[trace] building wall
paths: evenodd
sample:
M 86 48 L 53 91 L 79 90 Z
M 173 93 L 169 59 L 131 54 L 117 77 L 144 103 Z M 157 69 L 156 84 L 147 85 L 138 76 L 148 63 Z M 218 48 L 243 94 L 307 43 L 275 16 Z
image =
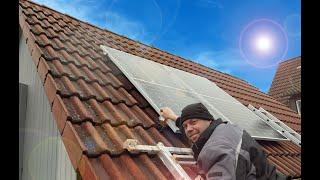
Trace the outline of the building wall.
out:
M 43 86 L 34 63 L 29 53 L 25 38 L 22 35 L 20 39 L 19 48 L 19 82 L 27 85 L 27 96 L 25 118 L 25 123 L 19 123 L 20 126 L 19 137 L 25 137 L 18 143 L 21 143 L 19 148 L 23 155 L 19 160 L 22 164 L 22 170 L 20 179 L 42 179 L 51 180 L 76 179 L 76 173 L 72 166 L 53 117 Z
M 19 83 L 19 129 L 23 129 L 25 120 L 26 109 L 27 95 L 27 86 Z M 22 133 L 20 133 L 19 136 L 19 157 L 22 157 L 23 153 L 24 139 L 24 137 Z M 19 175 L 21 175 L 22 171 L 22 158 L 19 158 Z M 19 179 L 21 180 L 20 176 Z

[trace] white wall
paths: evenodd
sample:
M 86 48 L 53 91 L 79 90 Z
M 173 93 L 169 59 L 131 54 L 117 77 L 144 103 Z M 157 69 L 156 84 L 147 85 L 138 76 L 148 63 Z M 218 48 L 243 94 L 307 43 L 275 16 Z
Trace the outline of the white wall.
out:
M 27 104 L 25 117 L 24 127 L 20 128 L 19 135 L 24 137 L 23 142 L 24 146 L 18 148 L 23 151 L 23 156 L 19 157 L 19 161 L 22 160 L 23 167 L 22 174 L 22 179 L 26 179 L 55 180 L 55 179 L 62 180 L 66 179 L 69 180 L 76 179 L 76 173 L 72 166 L 53 117 L 42 83 L 36 69 L 34 62 L 31 57 L 27 47 L 25 38 L 22 35 L 20 39 L 19 48 L 19 82 L 28 85 L 27 96 Z
M 25 119 L 26 110 L 27 92 L 27 86 L 19 83 L 19 129 L 22 129 L 26 126 L 24 125 Z M 19 136 L 19 157 L 23 157 L 23 153 L 24 139 L 24 134 L 20 133 Z M 22 172 L 22 158 L 19 158 L 19 174 L 20 176 Z M 19 176 L 19 180 L 21 180 L 21 177 Z

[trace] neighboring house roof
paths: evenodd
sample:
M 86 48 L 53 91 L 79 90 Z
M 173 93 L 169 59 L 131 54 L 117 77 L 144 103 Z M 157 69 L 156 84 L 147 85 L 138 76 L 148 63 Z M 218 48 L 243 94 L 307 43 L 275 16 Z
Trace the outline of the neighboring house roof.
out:
M 293 95 L 300 94 L 301 92 L 301 57 L 297 57 L 285 61 L 280 63 L 278 67 L 270 89 L 268 94 L 273 97 L 280 102 L 287 105 L 289 104 L 289 100 Z
M 157 124 L 158 115 L 136 89 L 123 75 L 113 63 L 105 57 L 98 45 L 104 45 L 192 73 L 205 77 L 214 82 L 220 87 L 245 105 L 251 104 L 257 108 L 262 107 L 276 116 L 299 133 L 301 126 L 299 115 L 274 99 L 241 79 L 220 72 L 146 45 L 78 20 L 49 8 L 27 1 L 19 1 L 19 20 L 22 31 L 44 86 L 49 101 L 52 106 L 52 111 L 67 151 L 75 169 L 79 171 L 83 179 L 111 178 L 124 179 L 155 179 L 172 178 L 169 172 L 158 157 L 140 153 L 134 155 L 126 151 L 122 147 L 123 142 L 128 138 L 138 139 L 141 144 L 154 144 L 160 141 L 166 146 L 187 147 L 187 143 L 182 141 L 168 128 L 160 129 Z M 259 141 L 268 156 L 268 160 L 276 166 L 278 170 L 285 174 L 295 177 L 301 177 L 301 148 L 289 141 L 277 142 Z M 191 176 L 195 176 L 193 168 L 184 167 Z

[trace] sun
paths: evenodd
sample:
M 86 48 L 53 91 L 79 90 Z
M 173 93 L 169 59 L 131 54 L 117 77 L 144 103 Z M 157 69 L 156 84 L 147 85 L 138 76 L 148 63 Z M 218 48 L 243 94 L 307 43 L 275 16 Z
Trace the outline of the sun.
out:
M 256 39 L 255 44 L 256 48 L 261 52 L 270 52 L 270 51 L 272 47 L 272 42 L 271 38 L 267 35 L 259 35 Z
M 288 39 L 287 34 L 283 27 L 278 23 L 272 20 L 268 19 L 258 19 L 254 20 L 245 26 L 241 32 L 239 40 L 239 47 L 241 55 L 245 59 L 247 63 L 258 68 L 266 68 L 273 67 L 277 66 L 280 61 L 284 59 L 287 54 L 288 48 Z

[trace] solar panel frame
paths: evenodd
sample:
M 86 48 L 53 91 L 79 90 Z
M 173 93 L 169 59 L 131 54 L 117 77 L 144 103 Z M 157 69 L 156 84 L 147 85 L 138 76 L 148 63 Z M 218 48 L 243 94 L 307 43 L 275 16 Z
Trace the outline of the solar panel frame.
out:
M 217 109 L 209 102 L 205 99 L 219 99 L 220 101 L 224 101 L 224 99 L 228 99 L 233 102 L 242 106 L 249 111 L 249 109 L 227 93 L 220 88 L 213 82 L 203 77 L 199 76 L 171 67 L 130 54 L 107 47 L 103 48 L 105 52 L 113 62 L 146 99 L 155 110 L 159 113 L 161 107 L 165 107 L 163 106 L 159 107 L 160 102 L 155 102 L 155 96 L 150 97 L 150 91 L 146 90 L 146 83 L 153 86 L 150 87 L 163 87 L 167 89 L 175 89 L 175 92 L 177 92 L 189 94 L 189 96 L 195 95 L 195 102 L 201 102 L 206 105 L 209 110 L 214 117 L 215 118 L 221 118 L 230 122 L 230 124 L 234 122 L 227 117 Z M 191 76 L 194 78 L 202 78 L 202 80 L 197 82 L 201 82 L 207 83 L 208 88 L 210 86 L 215 87 L 209 90 L 220 91 L 220 95 L 223 95 L 223 98 L 213 98 L 213 96 L 208 96 L 213 92 L 199 94 L 198 91 L 202 92 L 203 88 L 195 90 L 191 87 L 195 87 L 190 84 L 189 85 L 184 76 Z M 252 135 L 255 139 L 264 140 L 274 140 L 272 141 L 288 140 L 274 129 L 267 124 L 256 115 L 252 111 L 251 114 L 258 117 L 256 121 L 261 121 L 260 124 L 262 123 L 278 135 L 278 137 L 258 136 Z M 167 79 L 164 81 L 160 78 L 155 77 L 156 72 L 161 69 L 165 71 L 170 74 L 173 79 Z M 179 132 L 179 129 L 175 125 L 174 121 L 169 121 L 168 125 L 169 125 L 174 132 Z M 119 57 L 115 52 L 131 57 L 121 62 L 117 59 L 121 59 L 124 57 Z M 141 69 L 141 68 L 145 62 L 148 62 L 149 68 Z M 178 115 L 180 115 L 181 110 L 179 111 L 173 111 Z M 174 109 L 174 105 L 170 103 L 168 106 Z M 145 70 L 151 71 L 150 73 L 146 73 Z M 166 94 L 162 94 L 161 97 L 165 97 Z M 181 98 L 179 102 L 183 101 Z M 136 70 L 140 68 L 140 71 Z M 150 78 L 151 75 L 154 78 Z

